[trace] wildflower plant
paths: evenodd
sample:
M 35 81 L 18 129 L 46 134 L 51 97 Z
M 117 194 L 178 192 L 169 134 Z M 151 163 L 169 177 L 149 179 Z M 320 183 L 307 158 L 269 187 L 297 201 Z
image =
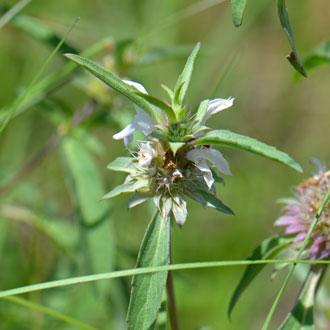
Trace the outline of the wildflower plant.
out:
M 249 259 L 252 260 L 265 260 L 277 257 L 284 260 L 295 260 L 324 261 L 329 260 L 330 252 L 330 205 L 328 204 L 330 188 L 330 171 L 322 164 L 318 160 L 314 160 L 319 170 L 312 176 L 294 188 L 294 198 L 285 198 L 278 200 L 285 205 L 281 211 L 281 215 L 274 223 L 275 226 L 286 227 L 283 234 L 270 237 L 264 240 L 254 251 Z M 296 303 L 280 327 L 281 330 L 314 328 L 314 313 L 313 309 L 315 296 L 323 278 L 327 268 L 327 264 L 312 263 L 309 267 Z M 232 297 L 229 308 L 229 315 L 230 315 L 240 296 L 255 277 L 263 268 L 265 264 L 260 265 L 249 265 L 245 271 Z M 275 264 L 272 278 L 276 276 L 278 272 L 290 265 L 288 264 Z M 266 322 L 263 329 L 267 328 L 269 322 Z M 292 275 L 290 271 L 288 278 Z M 270 313 L 269 320 L 273 312 Z
M 104 199 L 112 198 L 123 194 L 131 193 L 128 203 L 129 209 L 152 198 L 156 207 L 156 212 L 147 230 L 138 256 L 137 267 L 167 265 L 170 261 L 170 222 L 172 218 L 179 226 L 183 226 L 188 216 L 187 203 L 188 198 L 198 201 L 203 206 L 209 206 L 227 214 L 233 214 L 232 210 L 223 203 L 216 194 L 215 182 L 224 182 L 220 175 L 232 175 L 228 163 L 220 151 L 214 148 L 218 146 L 230 147 L 248 151 L 282 163 L 300 172 L 300 167 L 291 157 L 275 148 L 251 138 L 226 130 L 213 130 L 205 125 L 211 116 L 233 105 L 234 98 L 205 100 L 195 109 L 184 103 L 185 97 L 191 77 L 195 59 L 200 47 L 197 43 L 188 59 L 182 73 L 179 77 L 173 90 L 163 84 L 162 86 L 168 96 L 168 103 L 148 94 L 145 88 L 139 83 L 123 80 L 102 68 L 90 60 L 73 54 L 66 54 L 67 58 L 77 63 L 108 85 L 131 100 L 135 104 L 136 114 L 131 123 L 121 131 L 114 135 L 114 139 L 122 139 L 127 147 L 132 140 L 134 131 L 141 131 L 145 136 L 145 140 L 138 143 L 137 152 L 132 152 L 132 156 L 118 158 L 108 165 L 109 170 L 125 172 L 127 176 L 124 182 L 105 195 Z M 163 288 L 169 280 L 167 271 L 151 274 L 135 276 L 133 280 L 130 304 L 128 314 L 129 329 L 148 329 L 154 324 L 160 306 Z M 174 295 L 169 289 L 167 295 Z M 174 307 L 169 305 L 169 309 Z

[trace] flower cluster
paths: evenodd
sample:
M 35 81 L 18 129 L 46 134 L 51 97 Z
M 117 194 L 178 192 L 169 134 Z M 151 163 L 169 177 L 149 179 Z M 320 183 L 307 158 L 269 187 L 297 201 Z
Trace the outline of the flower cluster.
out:
M 285 234 L 290 234 L 294 235 L 293 248 L 295 255 L 301 246 L 316 215 L 330 186 L 330 171 L 325 171 L 324 166 L 319 172 L 295 188 L 296 195 L 294 200 L 289 200 L 282 211 L 282 215 L 275 223 L 276 226 L 287 226 L 285 230 Z M 330 208 L 328 204 L 319 219 L 317 224 L 311 235 L 308 245 L 303 254 L 304 258 L 315 260 L 328 258 L 330 254 Z
M 187 217 L 186 197 L 190 197 L 205 206 L 210 206 L 226 213 L 234 213 L 216 197 L 215 181 L 223 182 L 214 169 L 226 175 L 231 175 L 228 163 L 220 152 L 209 145 L 195 145 L 191 142 L 202 135 L 207 130 L 204 123 L 214 114 L 233 105 L 234 98 L 227 99 L 214 99 L 203 103 L 203 115 L 195 115 L 180 122 L 172 123 L 164 118 L 162 125 L 156 124 L 153 118 L 140 108 L 136 106 L 136 114 L 131 123 L 121 131 L 113 136 L 116 139 L 123 139 L 126 146 L 132 141 L 134 131 L 142 131 L 148 140 L 139 144 L 137 154 L 132 157 L 119 157 L 107 167 L 111 169 L 129 173 L 123 185 L 117 187 L 104 197 L 107 198 L 113 197 L 126 192 L 134 192 L 129 201 L 129 207 L 133 207 L 153 197 L 157 207 L 165 218 L 172 212 L 177 223 L 182 227 Z M 148 96 L 144 87 L 136 82 L 126 81 L 124 82 Z

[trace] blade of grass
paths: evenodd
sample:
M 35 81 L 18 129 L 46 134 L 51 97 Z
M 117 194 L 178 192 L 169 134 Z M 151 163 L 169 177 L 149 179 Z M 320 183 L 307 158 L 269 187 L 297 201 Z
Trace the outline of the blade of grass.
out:
M 46 315 L 50 316 L 67 324 L 76 328 L 82 329 L 85 330 L 95 330 L 97 329 L 93 327 L 79 321 L 69 316 L 63 314 L 52 309 L 33 302 L 27 300 L 19 297 L 4 297 L 3 299 L 14 303 L 30 309 L 38 311 Z
M 146 29 L 146 33 L 141 35 L 141 39 L 150 38 L 150 36 L 156 33 L 159 33 L 159 31 L 168 27 L 184 19 L 188 18 L 213 7 L 226 1 L 227 0 L 203 0 L 188 7 L 171 15 L 164 19 L 155 26 L 150 27 Z
M 228 74 L 229 73 L 236 62 L 237 59 L 240 53 L 239 54 L 239 50 L 235 50 L 237 51 L 232 55 L 230 59 L 226 65 L 222 73 L 219 78 L 217 83 L 212 92 L 210 98 L 211 99 L 215 98 L 219 90 Z
M 0 128 L 0 134 L 1 134 L 12 118 L 15 114 L 18 108 L 24 101 L 30 92 L 32 88 L 39 79 L 47 67 L 50 62 L 73 29 L 77 23 L 80 18 L 78 17 L 69 29 L 57 46 L 51 54 L 44 63 L 39 71 L 32 80 L 24 92 L 21 96 L 17 98 L 12 107 L 9 111 L 9 113 L 6 118 L 2 124 Z
M 262 330 L 267 330 L 270 324 L 273 315 L 285 290 L 292 275 L 294 271 L 296 266 L 296 262 L 291 265 L 291 266 L 290 270 L 277 296 L 268 314 L 264 324 L 262 328 Z M 318 210 L 313 222 L 310 227 L 308 232 L 303 242 L 301 247 L 298 252 L 297 257 L 296 259 L 299 260 L 308 243 L 309 240 L 312 233 L 330 198 L 330 187 L 319 209 Z
M 292 263 L 315 264 L 330 264 L 330 261 L 326 260 L 270 260 L 252 260 L 224 261 L 202 262 L 185 263 L 179 264 L 174 264 L 163 266 L 139 268 L 96 274 L 51 281 L 21 287 L 2 291 L 0 293 L 0 298 L 31 292 L 39 291 L 54 288 L 78 284 L 86 283 L 94 281 L 117 278 L 163 271 L 168 270 L 184 270 L 189 269 L 212 268 L 218 267 L 241 266 L 256 264 L 281 264 Z
M 10 20 L 26 6 L 30 3 L 31 0 L 21 0 L 3 15 L 0 20 L 0 29 L 4 27 Z
M 30 93 L 26 97 L 23 102 L 19 105 L 14 116 L 15 117 L 34 105 L 41 101 L 44 97 L 49 95 L 60 87 L 63 87 L 66 83 L 70 81 L 69 76 L 72 71 L 77 68 L 77 64 L 72 62 L 68 62 L 59 70 L 55 72 L 50 74 L 35 84 L 31 89 Z M 91 57 L 103 51 L 107 46 L 108 40 L 104 39 L 94 44 L 90 47 L 81 53 L 81 56 Z M 0 122 L 4 119 L 14 105 L 15 101 L 13 104 L 7 107 L 0 109 Z

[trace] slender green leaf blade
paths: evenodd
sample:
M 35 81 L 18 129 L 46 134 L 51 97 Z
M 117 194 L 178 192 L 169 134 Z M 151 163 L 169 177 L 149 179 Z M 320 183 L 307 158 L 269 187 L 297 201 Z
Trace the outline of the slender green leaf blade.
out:
M 195 144 L 202 145 L 215 145 L 228 147 L 235 148 L 247 151 L 267 158 L 281 163 L 286 165 L 294 169 L 299 172 L 303 172 L 302 168 L 297 162 L 284 152 L 278 150 L 274 147 L 261 142 L 255 139 L 226 130 L 215 130 L 207 133 L 202 137 L 194 142 Z
M 254 250 L 252 254 L 247 260 L 265 260 L 274 258 L 291 243 L 293 239 L 288 237 L 275 236 L 266 239 Z M 242 277 L 233 294 L 229 305 L 228 312 L 228 317 L 230 317 L 233 310 L 242 294 L 254 279 L 261 271 L 267 264 L 260 264 L 256 265 L 250 264 L 246 269 Z
M 205 116 L 207 111 L 209 101 L 208 99 L 203 101 L 202 101 L 199 106 L 197 110 L 195 120 L 197 124 L 200 124 Z
M 292 50 L 288 56 L 287 57 L 287 58 L 290 63 L 297 71 L 298 72 L 305 77 L 307 77 L 307 75 L 304 67 L 298 55 L 296 47 L 292 30 L 289 18 L 285 0 L 277 0 L 277 4 L 278 14 L 280 21 L 282 27 L 290 43 Z
M 133 276 L 131 295 L 127 318 L 130 330 L 146 330 L 150 328 L 155 321 L 161 304 L 162 294 L 167 278 L 167 271 L 160 272 L 142 275 Z M 169 262 L 170 219 L 161 217 L 158 212 L 154 216 L 146 231 L 139 253 L 136 268 L 145 267 L 167 265 Z
M 116 187 L 108 193 L 101 198 L 104 199 L 109 199 L 111 198 L 116 197 L 122 194 L 131 193 L 136 191 L 141 188 L 145 187 L 148 183 L 148 181 L 143 179 L 141 179 L 139 180 L 134 182 L 126 183 L 120 185 Z
M 231 0 L 232 12 L 232 17 L 235 27 L 239 27 L 242 24 L 243 18 L 247 3 L 247 0 Z
M 88 59 L 78 55 L 72 54 L 64 54 L 68 59 L 80 65 L 86 69 L 92 74 L 96 77 L 115 90 L 129 99 L 134 103 L 146 111 L 153 118 L 157 119 L 157 115 L 154 110 L 146 100 L 144 100 L 141 96 L 137 95 L 138 90 L 134 87 L 129 85 L 122 81 L 119 77 L 112 73 L 107 71 L 92 61 Z
M 185 95 L 190 82 L 191 77 L 195 60 L 197 55 L 200 48 L 200 43 L 197 43 L 190 55 L 183 70 L 183 71 L 178 80 L 175 87 L 174 94 L 176 94 L 176 90 L 180 87 L 180 91 L 178 98 L 179 105 L 181 105 L 183 101 Z M 181 88 L 181 84 L 184 84 Z
M 311 330 L 315 329 L 314 324 L 313 310 L 315 293 L 319 279 L 320 279 L 321 271 L 315 272 L 311 271 L 308 276 L 305 282 L 296 304 L 292 310 L 288 315 L 284 322 L 278 330 Z

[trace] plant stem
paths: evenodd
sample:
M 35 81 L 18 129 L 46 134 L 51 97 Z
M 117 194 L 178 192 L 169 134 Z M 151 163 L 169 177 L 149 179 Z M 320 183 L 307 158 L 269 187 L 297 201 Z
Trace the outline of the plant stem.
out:
M 174 287 L 173 272 L 169 270 L 166 284 L 167 298 L 168 314 L 170 322 L 171 328 L 173 330 L 178 330 L 180 329 L 179 325 L 178 314 L 176 306 L 175 296 Z M 171 238 L 170 240 L 169 261 L 170 265 L 172 263 L 171 246 Z

